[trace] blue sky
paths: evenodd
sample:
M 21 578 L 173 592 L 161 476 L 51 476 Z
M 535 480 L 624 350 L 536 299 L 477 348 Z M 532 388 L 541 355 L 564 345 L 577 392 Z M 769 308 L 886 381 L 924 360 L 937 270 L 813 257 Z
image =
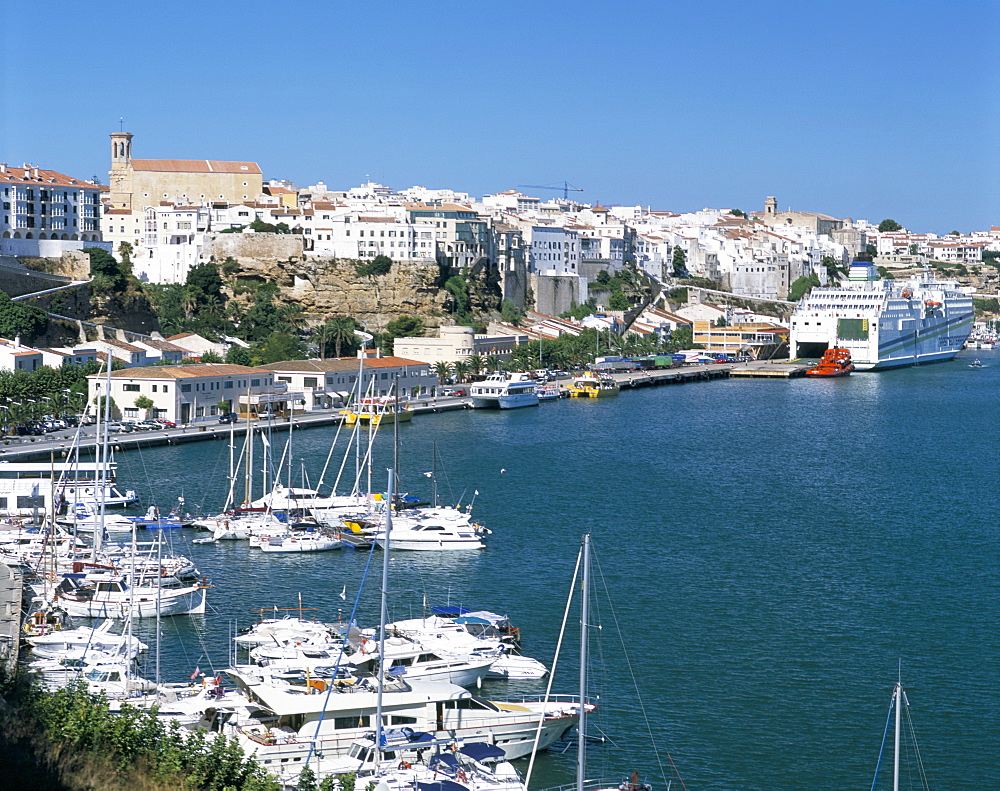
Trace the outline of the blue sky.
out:
M 995 43 L 1000 7 L 996 2 L 727 2 L 675 4 L 666 2 L 424 3 L 127 2 L 5 3 L 0 10 L 0 161 L 29 162 L 81 177 L 108 176 L 108 137 L 123 116 L 137 157 L 257 160 L 268 178 L 287 178 L 301 185 L 323 180 L 333 188 L 360 184 L 366 175 L 394 187 L 448 187 L 478 195 L 527 184 L 574 183 L 584 201 L 688 211 L 710 206 L 760 210 L 767 195 L 776 195 L 780 206 L 878 221 L 890 216 L 915 231 L 975 230 L 1000 223 L 1000 52 Z

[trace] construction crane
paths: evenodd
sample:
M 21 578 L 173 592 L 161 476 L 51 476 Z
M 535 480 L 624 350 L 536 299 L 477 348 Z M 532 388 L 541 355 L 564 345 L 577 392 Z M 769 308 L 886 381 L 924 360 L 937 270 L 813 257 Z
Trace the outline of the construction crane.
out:
M 568 192 L 583 192 L 583 189 L 574 187 L 569 182 L 564 181 L 562 186 L 530 185 L 518 185 L 518 188 L 543 189 L 550 190 L 562 190 L 564 193 L 564 199 L 568 200 Z

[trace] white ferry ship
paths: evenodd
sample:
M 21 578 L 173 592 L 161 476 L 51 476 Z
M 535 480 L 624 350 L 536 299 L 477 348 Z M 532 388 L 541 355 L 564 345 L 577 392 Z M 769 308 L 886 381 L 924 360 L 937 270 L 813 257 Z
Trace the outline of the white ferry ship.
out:
M 956 281 L 932 280 L 929 274 L 904 280 L 880 280 L 875 267 L 867 261 L 852 263 L 848 284 L 844 286 L 815 288 L 801 300 L 791 316 L 790 357 L 820 357 L 826 349 L 836 347 L 849 349 L 856 370 L 877 370 L 950 360 L 961 350 L 972 329 L 974 314 L 972 296 L 962 291 Z
M 471 386 L 470 395 L 475 409 L 509 409 L 539 405 L 539 399 L 536 389 L 537 383 L 526 374 L 516 373 L 511 374 L 495 373 Z

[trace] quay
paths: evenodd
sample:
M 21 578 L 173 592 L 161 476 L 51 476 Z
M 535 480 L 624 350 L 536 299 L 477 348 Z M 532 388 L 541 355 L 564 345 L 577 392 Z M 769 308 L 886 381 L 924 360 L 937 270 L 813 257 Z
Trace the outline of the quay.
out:
M 16 668 L 20 645 L 23 587 L 21 572 L 14 567 L 0 566 L 0 661 L 3 665 L 8 677 L 12 676 Z
M 788 379 L 803 376 L 809 365 L 784 362 L 753 361 L 745 363 L 700 364 L 660 370 L 642 370 L 612 373 L 621 389 L 672 385 L 737 377 Z M 230 425 L 205 420 L 176 428 L 130 434 L 114 433 L 110 439 L 112 448 L 116 452 L 210 440 L 227 440 L 231 433 L 242 438 L 247 432 L 247 423 L 243 421 Z M 72 437 L 61 436 L 56 438 L 40 437 L 11 437 L 0 446 L 0 461 L 59 460 L 66 458 L 72 447 Z M 267 425 L 271 431 L 283 432 L 288 430 L 339 424 L 344 420 L 338 409 L 299 413 L 293 416 L 252 424 L 259 429 Z M 416 399 L 410 402 L 410 409 L 416 415 L 471 408 L 471 399 L 445 396 Z M 81 445 L 84 449 L 95 444 L 92 428 L 83 435 Z M 568 395 L 565 380 L 558 383 L 562 395 Z

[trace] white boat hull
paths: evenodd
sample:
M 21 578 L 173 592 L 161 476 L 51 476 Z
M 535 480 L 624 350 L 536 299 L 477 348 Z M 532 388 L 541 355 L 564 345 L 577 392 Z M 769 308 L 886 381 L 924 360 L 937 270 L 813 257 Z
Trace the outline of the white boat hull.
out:
M 205 613 L 206 595 L 206 588 L 202 586 L 164 593 L 159 596 L 148 589 L 136 593 L 133 599 L 127 597 L 119 598 L 103 598 L 98 594 L 92 598 L 80 599 L 58 594 L 55 602 L 71 616 L 76 617 L 125 619 L 130 613 L 133 618 L 155 618 L 158 612 L 161 617 L 174 615 L 201 614 Z

